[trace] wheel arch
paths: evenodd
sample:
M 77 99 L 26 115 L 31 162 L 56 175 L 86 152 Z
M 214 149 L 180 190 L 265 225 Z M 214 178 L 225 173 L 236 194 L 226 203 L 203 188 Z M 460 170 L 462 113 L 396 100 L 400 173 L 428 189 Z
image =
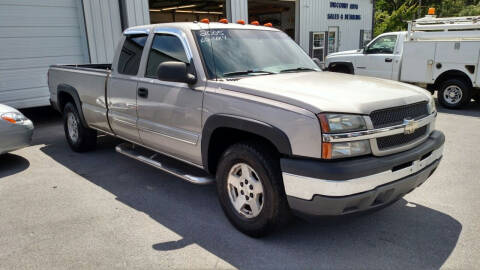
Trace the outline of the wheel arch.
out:
M 292 156 L 292 151 L 290 142 L 286 134 L 279 129 L 266 123 L 260 121 L 239 116 L 223 114 L 217 114 L 209 117 L 206 121 L 203 128 L 201 143 L 201 150 L 204 169 L 211 173 L 215 172 L 220 156 L 227 147 L 237 142 L 250 139 L 259 139 L 275 149 L 281 155 Z
M 457 69 L 453 69 L 444 72 L 439 75 L 435 80 L 434 87 L 438 89 L 444 81 L 451 79 L 458 78 L 464 79 L 469 85 L 471 88 L 473 85 L 471 78 L 463 71 Z
M 82 108 L 82 104 L 79 96 L 77 91 L 74 87 L 67 84 L 60 84 L 57 88 L 57 95 L 58 109 L 62 114 L 65 106 L 68 102 L 73 102 L 78 112 L 83 125 L 88 126 L 84 117 Z
M 332 73 L 335 69 L 336 68 L 341 67 L 345 67 L 349 72 L 349 74 L 354 74 L 354 68 L 353 63 L 345 61 L 334 61 L 336 62 L 331 62 L 328 67 L 328 71 L 332 71 Z

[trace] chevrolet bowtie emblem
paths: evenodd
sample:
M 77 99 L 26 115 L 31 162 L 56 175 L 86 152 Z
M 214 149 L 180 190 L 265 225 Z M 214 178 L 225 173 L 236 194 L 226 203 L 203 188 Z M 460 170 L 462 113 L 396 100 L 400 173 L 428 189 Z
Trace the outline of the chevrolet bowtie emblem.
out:
M 403 124 L 405 125 L 404 132 L 405 135 L 411 134 L 415 132 L 418 128 L 418 123 L 413 119 L 404 119 Z

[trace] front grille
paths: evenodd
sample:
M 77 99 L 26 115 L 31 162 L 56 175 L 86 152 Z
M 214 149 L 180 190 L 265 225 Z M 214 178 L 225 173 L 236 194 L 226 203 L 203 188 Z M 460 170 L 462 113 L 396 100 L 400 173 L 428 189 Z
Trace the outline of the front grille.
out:
M 416 130 L 414 133 L 410 134 L 399 134 L 383 137 L 377 138 L 377 143 L 379 151 L 380 150 L 388 150 L 389 148 L 398 147 L 407 144 L 416 140 L 420 138 L 426 134 L 428 129 L 428 125 L 426 125 Z
M 417 120 L 427 116 L 428 114 L 427 102 L 420 102 L 413 104 L 407 105 L 391 108 L 374 111 L 370 115 L 371 120 L 373 124 L 374 128 L 380 128 L 398 125 L 402 124 L 405 119 L 413 119 Z

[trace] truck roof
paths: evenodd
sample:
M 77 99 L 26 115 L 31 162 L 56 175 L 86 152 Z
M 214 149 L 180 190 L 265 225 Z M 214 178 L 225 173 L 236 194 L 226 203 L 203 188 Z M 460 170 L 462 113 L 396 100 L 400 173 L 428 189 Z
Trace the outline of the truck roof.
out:
M 154 30 L 158 28 L 175 28 L 187 31 L 189 30 L 193 30 L 222 29 L 247 29 L 252 30 L 275 31 L 281 31 L 275 28 L 263 26 L 259 26 L 248 24 L 243 25 L 235 23 L 221 23 L 213 22 L 208 24 L 199 22 L 176 22 L 172 23 L 165 23 L 145 25 L 132 27 L 129 28 L 124 31 L 124 34 L 143 34 L 149 33 Z

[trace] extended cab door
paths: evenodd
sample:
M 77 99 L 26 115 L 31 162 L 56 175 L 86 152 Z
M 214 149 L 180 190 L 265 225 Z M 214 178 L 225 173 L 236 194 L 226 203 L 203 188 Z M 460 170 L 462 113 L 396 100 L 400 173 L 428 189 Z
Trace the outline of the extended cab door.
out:
M 108 112 L 109 122 L 114 133 L 123 138 L 140 144 L 140 138 L 137 127 L 137 95 L 138 73 L 143 51 L 148 37 L 147 34 L 125 35 L 120 51 L 117 54 L 111 77 L 108 83 L 107 90 L 107 101 L 109 110 Z
M 388 79 L 393 79 L 394 64 L 399 62 L 400 56 L 395 53 L 398 38 L 397 34 L 389 34 L 380 36 L 377 38 L 366 47 L 363 54 L 358 56 L 355 62 L 355 74 Z
M 174 82 L 158 79 L 157 72 L 158 66 L 164 62 L 184 62 L 194 69 L 191 51 L 185 36 L 180 30 L 166 28 L 162 30 L 156 30 L 149 50 L 143 78 L 138 85 L 138 124 L 141 140 L 145 145 L 158 151 L 196 164 L 201 164 L 201 155 L 199 139 L 201 132 L 201 121 L 204 84 L 200 83 L 193 85 L 181 82 Z

